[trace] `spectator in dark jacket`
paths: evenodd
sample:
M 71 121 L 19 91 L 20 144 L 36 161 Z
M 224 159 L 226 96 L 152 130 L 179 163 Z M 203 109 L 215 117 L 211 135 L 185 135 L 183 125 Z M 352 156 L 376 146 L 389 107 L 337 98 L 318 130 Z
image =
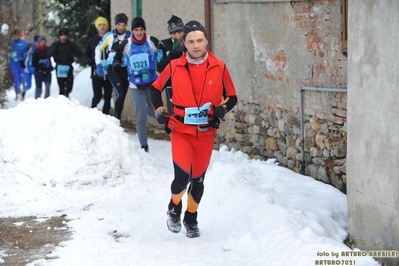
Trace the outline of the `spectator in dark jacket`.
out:
M 45 88 L 45 93 L 44 97 L 46 98 L 50 96 L 51 72 L 53 69 L 50 58 L 47 56 L 48 47 L 46 43 L 46 39 L 43 35 L 38 38 L 38 46 L 34 51 L 32 55 L 32 65 L 35 69 L 34 73 L 35 79 L 36 84 L 35 99 L 40 98 L 42 93 L 42 85 L 44 82 Z
M 74 78 L 73 73 L 73 68 L 72 64 L 75 60 L 74 61 L 74 57 L 78 58 L 82 58 L 83 54 L 77 45 L 72 41 L 68 40 L 69 29 L 65 28 L 61 28 L 59 31 L 59 40 L 52 43 L 48 51 L 48 56 L 53 57 L 56 64 L 56 72 L 57 80 L 59 87 L 59 94 L 68 97 L 72 90 Z
M 112 90 L 112 86 L 107 76 L 100 76 L 97 74 L 95 60 L 95 50 L 102 38 L 108 30 L 109 26 L 108 22 L 106 18 L 100 16 L 96 19 L 94 23 L 98 33 L 90 38 L 86 45 L 86 50 L 84 54 L 85 61 L 87 65 L 91 66 L 91 74 L 93 93 L 91 108 L 96 108 L 98 104 L 104 96 L 104 102 L 102 112 L 105 114 L 109 114 L 111 102 Z M 103 60 L 106 58 L 103 56 Z
M 173 15 L 167 22 L 169 35 L 171 36 L 168 38 L 160 41 L 158 45 L 157 60 L 157 69 L 160 74 L 164 69 L 170 62 L 172 60 L 180 57 L 185 49 L 183 38 L 183 28 L 184 24 L 180 17 Z M 172 96 L 172 89 L 169 85 L 165 90 L 167 101 L 167 108 L 169 113 L 172 113 L 173 107 L 171 100 Z

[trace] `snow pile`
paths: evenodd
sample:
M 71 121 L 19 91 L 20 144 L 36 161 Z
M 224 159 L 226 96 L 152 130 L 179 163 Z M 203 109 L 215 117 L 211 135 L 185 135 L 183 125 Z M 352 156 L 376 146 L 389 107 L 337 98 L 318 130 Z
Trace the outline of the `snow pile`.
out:
M 4 125 L 13 124 L 13 128 L 5 127 L 0 127 L 0 167 L 3 171 L 4 177 L 17 183 L 29 178 L 33 183 L 53 186 L 60 185 L 64 186 L 76 183 L 83 184 L 93 182 L 100 182 L 105 179 L 116 178 L 129 173 L 133 163 L 133 157 L 129 152 L 132 148 L 127 136 L 119 125 L 119 120 L 112 117 L 103 115 L 100 111 L 82 106 L 75 100 L 71 101 L 63 96 L 57 98 L 39 99 L 28 99 L 14 108 L 0 111 L 0 119 Z M 13 130 L 14 127 L 21 130 Z

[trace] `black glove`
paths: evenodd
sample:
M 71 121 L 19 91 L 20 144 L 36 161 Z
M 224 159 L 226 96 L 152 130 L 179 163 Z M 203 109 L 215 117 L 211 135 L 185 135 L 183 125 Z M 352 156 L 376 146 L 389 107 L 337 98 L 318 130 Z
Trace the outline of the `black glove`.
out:
M 165 124 L 164 127 L 165 132 L 168 134 L 170 134 L 172 130 L 166 125 L 168 124 Z
M 214 128 L 218 129 L 220 125 L 220 120 L 217 118 L 213 118 L 215 119 L 208 122 L 209 126 Z
M 180 52 L 184 50 L 185 46 L 184 45 L 184 41 L 182 36 L 180 39 L 173 39 L 173 43 L 172 50 L 178 51 Z
M 112 66 L 114 72 L 121 72 L 122 68 L 121 65 L 121 61 L 120 61 L 116 59 L 114 59 Z
M 170 114 L 165 111 L 163 111 L 157 115 L 157 120 L 159 124 L 167 124 L 169 120 Z
M 214 110 L 214 117 L 221 119 L 224 118 L 226 111 L 225 112 L 225 107 L 222 105 L 218 105 L 220 106 L 216 106 Z
M 25 62 L 22 60 L 20 60 L 19 63 L 21 68 L 25 68 L 26 66 L 25 67 Z
M 159 106 L 155 111 L 155 116 L 159 124 L 167 124 L 169 120 L 170 114 L 169 114 L 164 106 Z

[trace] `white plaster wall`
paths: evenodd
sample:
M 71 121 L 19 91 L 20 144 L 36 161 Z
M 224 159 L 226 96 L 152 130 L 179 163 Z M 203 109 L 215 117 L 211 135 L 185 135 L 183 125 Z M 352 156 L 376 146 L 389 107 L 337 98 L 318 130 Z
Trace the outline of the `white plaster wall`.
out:
M 399 10 L 399 2 L 395 0 L 374 1 L 370 0 L 350 0 L 349 6 L 348 77 L 348 151 L 347 164 L 349 227 L 350 234 L 354 236 L 359 248 L 372 249 L 399 250 L 399 244 L 399 148 L 399 108 L 398 101 L 399 97 L 398 78 L 399 61 L 397 59 L 399 52 L 399 18 L 397 14 Z M 399 258 L 394 261 L 387 258 L 388 265 L 399 265 Z

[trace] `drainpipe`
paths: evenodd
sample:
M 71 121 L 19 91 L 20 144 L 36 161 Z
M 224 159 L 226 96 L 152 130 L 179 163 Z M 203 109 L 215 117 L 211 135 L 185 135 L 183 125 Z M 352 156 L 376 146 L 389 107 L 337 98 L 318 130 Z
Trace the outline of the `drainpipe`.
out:
M 204 4 L 205 22 L 205 30 L 207 34 L 208 42 L 208 43 L 207 47 L 210 51 L 212 47 L 212 30 L 211 11 L 211 0 L 204 0 Z
M 302 158 L 300 172 L 301 174 L 305 174 L 305 154 L 304 147 L 305 143 L 304 128 L 304 115 L 303 96 L 303 92 L 306 91 L 330 92 L 337 92 L 335 93 L 341 92 L 345 93 L 347 92 L 347 88 L 321 88 L 317 87 L 301 86 L 300 89 L 300 119 L 301 139 L 301 144 L 300 142 L 301 150 L 301 160 Z
M 136 17 L 142 17 L 142 1 L 140 0 L 136 0 Z
M 142 1 L 140 0 L 132 0 L 131 3 L 132 10 L 131 13 L 132 15 L 132 19 L 136 17 L 142 17 Z

